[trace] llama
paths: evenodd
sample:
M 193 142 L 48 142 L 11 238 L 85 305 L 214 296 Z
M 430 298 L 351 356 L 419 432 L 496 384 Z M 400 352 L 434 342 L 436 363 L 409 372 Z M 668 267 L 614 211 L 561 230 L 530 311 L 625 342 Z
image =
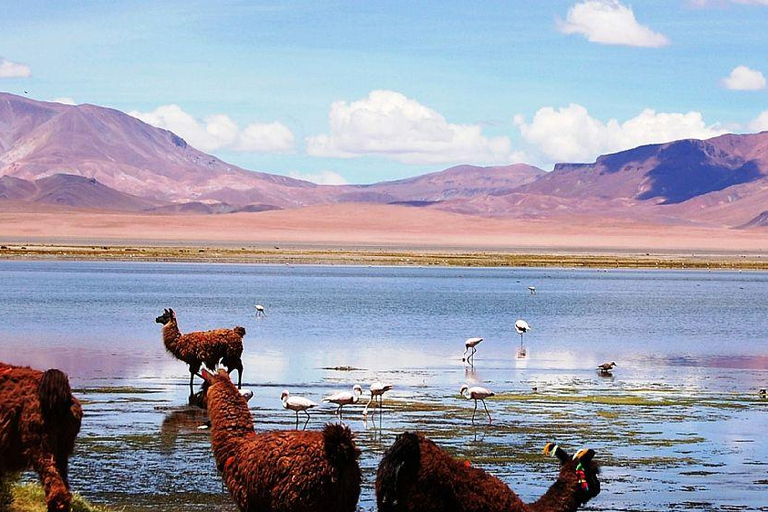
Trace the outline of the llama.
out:
M 74 448 L 75 439 L 81 427 L 82 411 L 79 401 L 72 395 L 67 376 L 59 370 L 53 368 L 43 372 L 26 367 L 18 367 L 0 363 L 0 489 L 6 484 L 13 474 L 32 468 L 38 473 L 43 486 L 48 511 L 69 511 L 71 500 L 68 481 L 68 459 Z M 4 498 L 7 503 L 9 498 L 0 496 L 0 508 Z
M 326 425 L 323 431 L 274 431 L 257 434 L 246 402 L 224 371 L 220 369 L 215 375 L 203 371 L 203 377 L 209 385 L 207 389 L 208 410 L 211 423 L 211 440 L 215 461 L 234 500 L 242 511 L 261 510 L 275 512 L 301 511 L 308 512 L 355 512 L 360 491 L 361 473 L 357 459 L 360 454 L 354 443 L 352 434 L 348 427 L 338 424 Z
M 582 450 L 572 458 L 562 449 L 551 443 L 546 444 L 545 452 L 558 457 L 561 467 L 558 479 L 538 501 L 527 505 L 503 482 L 480 469 L 472 467 L 469 462 L 455 459 L 429 439 L 420 434 L 406 432 L 398 437 L 385 454 L 379 466 L 375 485 L 379 512 L 419 511 L 426 512 L 561 512 L 574 511 L 600 492 L 600 484 L 597 478 L 599 467 L 592 459 L 595 453 L 591 450 Z
M 209 331 L 181 334 L 178 327 L 175 312 L 171 309 L 165 309 L 163 315 L 156 318 L 156 322 L 163 325 L 162 331 L 163 339 L 166 350 L 176 357 L 189 365 L 190 377 L 190 397 L 194 395 L 193 379 L 203 363 L 209 370 L 214 370 L 219 363 L 226 367 L 228 373 L 238 369 L 238 388 L 242 388 L 242 371 L 243 336 L 247 333 L 243 327 L 237 326 L 232 329 L 218 329 Z

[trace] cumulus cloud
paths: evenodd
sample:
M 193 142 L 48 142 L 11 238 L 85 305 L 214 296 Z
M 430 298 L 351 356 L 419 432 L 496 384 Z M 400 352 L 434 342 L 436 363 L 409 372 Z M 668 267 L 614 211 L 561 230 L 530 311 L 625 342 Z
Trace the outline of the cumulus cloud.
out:
M 515 116 L 515 121 L 524 139 L 539 150 L 545 157 L 555 161 L 591 161 L 601 154 L 611 153 L 636 147 L 645 144 L 660 143 L 687 138 L 706 139 L 726 132 L 715 125 L 707 126 L 700 113 L 694 111 L 686 113 L 660 113 L 650 109 L 645 109 L 638 115 L 623 122 L 613 119 L 604 122 L 589 115 L 586 108 L 576 103 L 564 108 L 545 107 L 538 110 L 529 124 L 522 116 Z
M 347 180 L 342 176 L 335 172 L 326 170 L 324 171 L 320 171 L 316 173 L 302 173 L 294 171 L 289 173 L 290 178 L 303 180 L 322 185 L 343 185 L 348 184 Z
M 154 126 L 172 131 L 183 138 L 194 147 L 207 152 L 223 149 L 246 152 L 286 153 L 293 149 L 295 141 L 294 135 L 289 128 L 278 122 L 249 124 L 242 130 L 229 116 L 222 114 L 215 114 L 207 117 L 201 122 L 176 105 L 172 104 L 159 107 L 153 111 L 145 113 L 134 111 L 129 112 L 130 115 Z
M 566 34 L 580 34 L 586 37 L 588 41 L 597 43 L 641 47 L 661 47 L 669 44 L 669 39 L 662 34 L 654 31 L 647 26 L 640 24 L 636 19 L 632 8 L 622 4 L 617 0 L 586 0 L 572 6 L 569 10 L 565 21 L 558 22 L 560 31 Z
M 759 71 L 751 69 L 746 66 L 740 65 L 733 69 L 729 76 L 722 80 L 722 85 L 728 89 L 733 90 L 760 90 L 766 88 L 766 80 L 763 74 Z
M 748 129 L 755 132 L 768 131 L 768 109 L 759 114 L 757 118 L 756 118 L 748 124 Z
M 32 73 L 31 69 L 28 65 L 14 62 L 0 57 L 0 78 L 23 78 L 30 77 Z
M 454 124 L 447 121 L 441 114 L 397 92 L 385 90 L 371 91 L 367 97 L 350 103 L 343 101 L 332 103 L 329 114 L 330 133 L 307 137 L 307 151 L 311 156 L 349 158 L 372 154 L 408 164 L 431 164 L 469 162 L 480 163 L 506 163 L 520 160 L 521 155 L 512 152 L 510 139 L 506 137 L 487 137 L 483 135 L 481 126 L 473 124 Z

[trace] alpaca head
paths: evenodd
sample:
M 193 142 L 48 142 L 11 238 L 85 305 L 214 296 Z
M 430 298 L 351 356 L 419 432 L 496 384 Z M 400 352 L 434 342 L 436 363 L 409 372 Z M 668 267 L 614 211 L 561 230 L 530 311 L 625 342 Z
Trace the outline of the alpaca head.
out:
M 164 313 L 156 318 L 156 323 L 161 323 L 159 324 L 165 325 L 172 321 L 176 319 L 175 313 L 172 308 L 164 309 Z
M 593 459 L 595 454 L 594 450 L 585 448 L 578 451 L 575 455 L 571 456 L 563 449 L 553 442 L 550 442 L 545 445 L 543 452 L 548 455 L 558 458 L 561 465 L 560 478 L 572 484 L 576 494 L 576 496 L 580 504 L 584 504 L 600 493 L 600 484 L 598 476 L 600 470 L 598 465 Z

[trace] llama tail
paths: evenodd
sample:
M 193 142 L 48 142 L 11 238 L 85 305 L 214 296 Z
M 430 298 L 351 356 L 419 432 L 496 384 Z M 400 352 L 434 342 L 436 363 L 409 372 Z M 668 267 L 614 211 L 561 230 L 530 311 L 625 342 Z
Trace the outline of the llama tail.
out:
M 323 434 L 326 456 L 333 466 L 338 467 L 344 467 L 349 465 L 356 464 L 361 452 L 355 445 L 352 433 L 348 426 L 337 424 L 329 424 L 324 427 Z
M 376 482 L 376 491 L 378 508 L 379 512 L 393 512 L 401 509 L 399 498 L 403 493 L 404 486 L 413 483 L 420 466 L 421 453 L 419 436 L 414 433 L 406 432 L 397 437 L 395 442 L 386 452 L 378 468 Z
M 67 376 L 61 371 L 57 369 L 50 369 L 44 372 L 38 387 L 38 394 L 43 414 L 46 420 L 56 420 L 62 418 L 70 412 L 70 408 L 73 403 L 73 398 L 69 382 Z
M 246 332 L 245 328 L 240 326 L 237 326 L 233 328 L 233 330 L 237 335 L 241 337 L 245 336 Z

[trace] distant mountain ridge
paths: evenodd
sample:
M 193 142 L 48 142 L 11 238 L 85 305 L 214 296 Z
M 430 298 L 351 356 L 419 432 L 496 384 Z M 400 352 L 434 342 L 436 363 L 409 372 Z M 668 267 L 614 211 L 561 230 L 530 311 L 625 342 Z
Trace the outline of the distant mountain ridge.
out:
M 118 211 L 143 211 L 161 214 L 203 214 L 300 208 L 304 206 L 343 203 L 397 204 L 490 217 L 544 219 L 560 219 L 566 223 L 581 215 L 631 218 L 640 217 L 649 221 L 721 225 L 749 228 L 765 227 L 768 196 L 768 132 L 744 135 L 729 134 L 703 141 L 690 139 L 644 146 L 600 157 L 592 164 L 562 163 L 550 173 L 526 164 L 486 167 L 463 165 L 407 179 L 364 185 L 323 186 L 297 179 L 242 169 L 195 149 L 174 133 L 151 126 L 120 111 L 92 105 L 68 105 L 38 101 L 0 92 L 0 208 L 4 201 Z

